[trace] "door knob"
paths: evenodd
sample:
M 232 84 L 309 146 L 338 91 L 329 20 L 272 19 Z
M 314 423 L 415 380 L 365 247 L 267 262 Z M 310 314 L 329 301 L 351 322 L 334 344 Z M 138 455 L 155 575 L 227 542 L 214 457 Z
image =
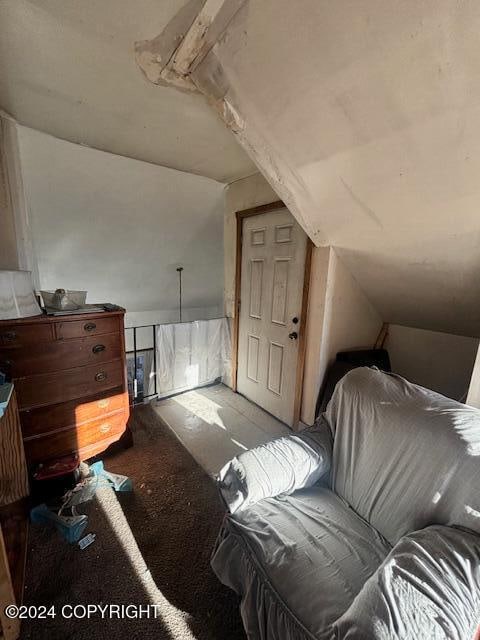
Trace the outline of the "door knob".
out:
M 288 336 L 291 340 L 297 340 L 298 338 L 298 333 L 294 331 L 295 332 L 291 332 Z

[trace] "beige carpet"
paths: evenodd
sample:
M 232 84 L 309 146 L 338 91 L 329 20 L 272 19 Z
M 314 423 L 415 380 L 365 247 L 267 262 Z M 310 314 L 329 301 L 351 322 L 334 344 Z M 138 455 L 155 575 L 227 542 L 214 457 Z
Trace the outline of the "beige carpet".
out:
M 115 494 L 109 489 L 99 490 L 96 499 L 80 510 L 90 516 L 87 531 L 97 533 L 96 541 L 84 551 L 63 541 L 57 532 L 36 526 L 31 527 L 27 564 L 25 605 L 55 605 L 55 618 L 23 621 L 22 640 L 54 640 L 111 638 L 174 640 L 239 640 L 245 638 L 238 610 L 238 601 L 235 595 L 217 581 L 209 566 L 209 558 L 222 518 L 222 512 L 214 484 L 151 409 L 147 405 L 135 409 L 132 423 L 135 446 L 104 460 L 106 469 L 130 476 L 134 483 L 134 494 Z M 77 604 L 156 605 L 157 617 L 134 619 L 102 618 L 98 610 L 88 619 L 63 618 L 62 606 Z

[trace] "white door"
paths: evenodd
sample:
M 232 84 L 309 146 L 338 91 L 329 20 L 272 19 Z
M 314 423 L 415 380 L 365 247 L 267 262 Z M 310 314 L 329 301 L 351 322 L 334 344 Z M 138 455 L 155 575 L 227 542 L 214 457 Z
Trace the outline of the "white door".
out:
M 241 278 L 238 356 L 237 390 L 289 426 L 293 426 L 299 334 L 304 329 L 300 324 L 307 236 L 286 208 L 276 211 L 245 218 L 243 222 Z

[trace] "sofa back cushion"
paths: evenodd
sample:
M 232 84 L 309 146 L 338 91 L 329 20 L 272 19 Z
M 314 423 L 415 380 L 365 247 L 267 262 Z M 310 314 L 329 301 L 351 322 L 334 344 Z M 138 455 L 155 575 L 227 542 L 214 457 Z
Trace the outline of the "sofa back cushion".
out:
M 368 579 L 350 607 L 334 624 L 334 638 L 345 640 L 474 640 L 480 620 L 480 537 L 476 534 L 441 526 L 434 526 L 410 534 L 401 539 L 374 574 Z
M 480 411 L 408 382 L 401 377 L 368 368 L 359 368 L 350 372 L 339 382 L 325 415 L 334 435 L 332 474 L 332 488 L 393 545 L 406 533 L 434 524 L 463 526 L 480 534 Z

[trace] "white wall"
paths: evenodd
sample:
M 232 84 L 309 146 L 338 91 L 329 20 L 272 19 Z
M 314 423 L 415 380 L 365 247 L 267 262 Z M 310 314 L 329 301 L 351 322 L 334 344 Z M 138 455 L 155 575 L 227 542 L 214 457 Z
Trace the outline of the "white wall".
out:
M 302 420 L 308 424 L 313 424 L 318 393 L 329 365 L 333 363 L 338 351 L 361 348 L 372 348 L 382 326 L 382 319 L 333 248 L 316 248 L 314 252 L 314 263 L 315 267 L 312 271 L 310 305 L 307 329 L 307 357 L 304 382 Z
M 388 351 L 391 359 L 392 370 L 406 378 L 410 381 L 424 386 L 456 400 L 465 401 L 469 386 L 479 343 L 478 339 L 439 332 L 425 330 L 397 325 L 390 325 L 388 329 L 388 336 L 385 342 L 385 347 Z
M 473 370 L 470 382 L 466 403 L 477 408 L 480 408 L 480 346 L 477 350 L 477 353 Z
M 324 339 L 324 328 L 326 312 L 326 296 L 330 256 L 330 248 L 314 248 L 312 254 L 312 260 L 306 332 L 306 347 L 301 419 L 304 423 L 313 424 L 318 393 L 323 375 L 321 369 L 322 348 Z
M 54 289 L 58 287 L 87 290 L 89 302 L 109 301 L 125 307 L 128 311 L 127 322 L 139 324 L 155 321 L 178 320 L 178 264 L 183 266 L 183 303 L 186 319 L 223 315 L 223 233 L 224 185 L 210 179 L 106 153 L 60 140 L 24 127 L 19 127 L 20 147 L 26 192 L 32 217 L 34 241 L 42 289 Z

